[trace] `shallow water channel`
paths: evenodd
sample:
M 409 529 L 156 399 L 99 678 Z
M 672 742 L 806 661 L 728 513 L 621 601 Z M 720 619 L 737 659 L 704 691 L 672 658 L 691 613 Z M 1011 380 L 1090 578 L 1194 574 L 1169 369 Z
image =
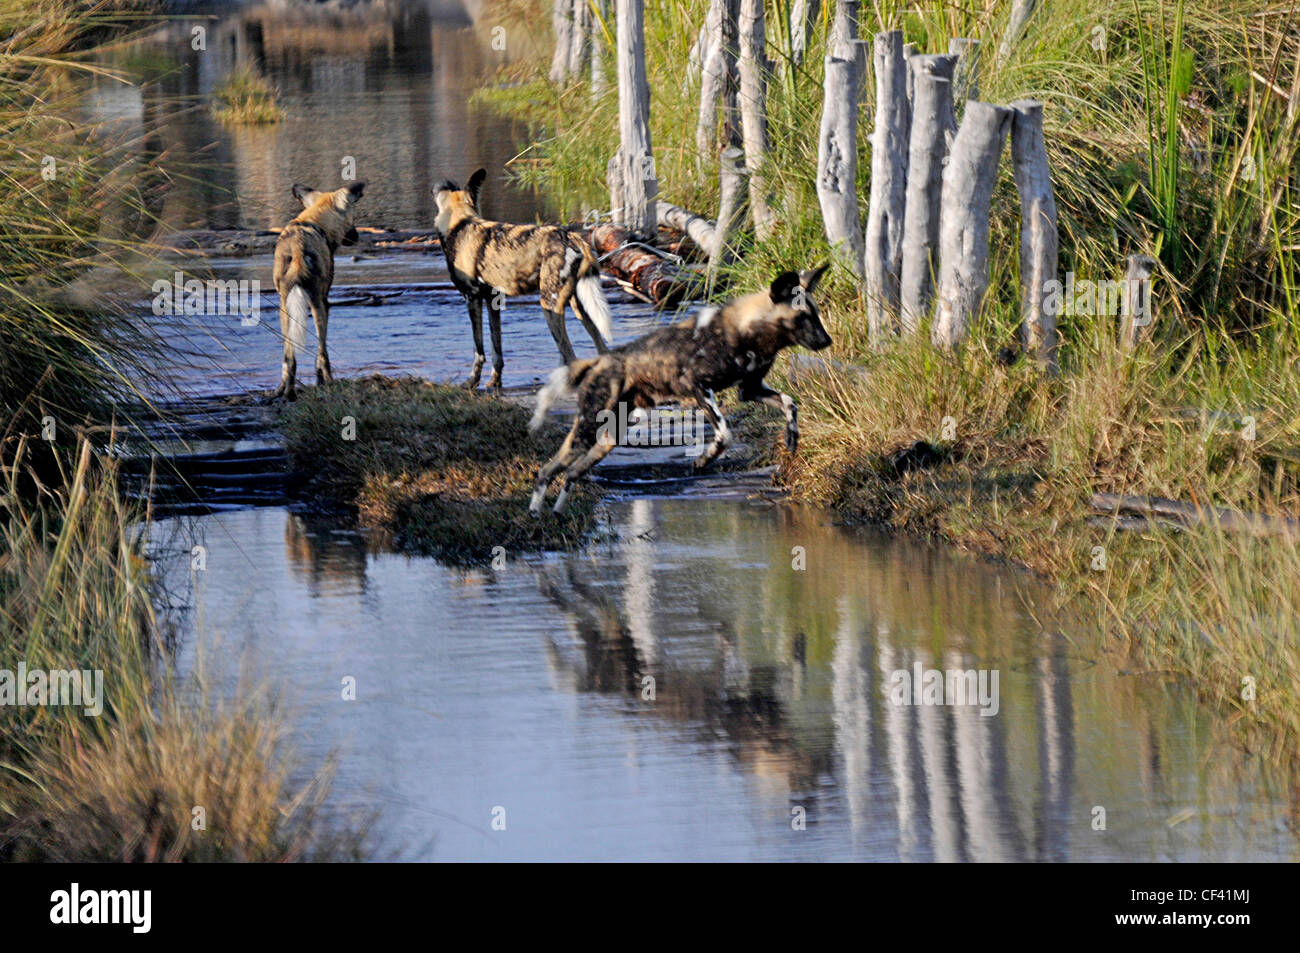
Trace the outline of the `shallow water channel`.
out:
M 1284 796 L 1187 692 L 1151 676 L 1118 672 L 1098 650 L 1099 632 L 1061 630 L 1050 619 L 1051 594 L 1030 576 L 942 549 L 834 526 L 826 513 L 781 503 L 704 493 L 688 497 L 611 495 L 594 541 L 584 551 L 507 560 L 500 568 L 466 571 L 395 553 L 350 526 L 279 505 L 163 519 L 152 525 L 152 548 L 182 629 L 181 668 L 268 683 L 288 700 L 304 772 L 337 755 L 331 812 L 379 811 L 373 839 L 380 856 L 440 860 L 1297 860 Z M 530 220 L 541 206 L 503 183 L 498 170 L 521 146 L 520 131 L 465 105 L 489 62 L 482 42 L 452 15 L 362 14 L 349 26 L 306 14 L 242 8 L 214 23 L 215 52 L 132 101 L 106 84 L 90 102 L 101 115 L 170 110 L 162 146 L 218 159 L 219 171 L 181 185 L 169 199 L 176 227 L 264 227 L 288 220 L 290 182 L 335 176 L 340 153 L 356 154 L 369 189 L 358 221 L 412 229 L 431 225 L 428 185 L 488 165 L 488 212 Z M 331 315 L 331 353 L 336 374 L 412 373 L 436 380 L 462 377 L 472 357 L 462 302 L 447 284 L 440 254 L 340 258 L 337 293 L 403 290 L 382 306 L 338 306 Z M 218 317 L 160 323 L 168 337 L 193 351 L 179 382 L 195 395 L 268 388 L 278 377 L 278 329 Z M 232 64 L 250 58 L 280 86 L 289 119 L 277 128 L 226 133 L 178 97 L 203 96 Z M 528 385 L 554 366 L 555 352 L 534 303 L 522 299 L 506 308 L 507 385 Z M 901 678 L 932 670 L 971 672 L 986 696 L 961 704 L 899 689 Z M 620 340 L 666 319 L 627 302 L 615 308 Z M 271 288 L 269 256 L 212 263 Z M 345 116 L 332 139 L 317 135 L 320 121 Z M 591 346 L 572 324 L 572 340 L 584 354 Z
M 381 848 L 412 859 L 987 860 L 1248 860 L 1296 858 L 1283 804 L 1187 694 L 1151 678 L 1122 675 L 1098 658 L 1088 632 L 1077 641 L 1037 619 L 1029 607 L 1050 601 L 1033 580 L 962 555 L 835 526 L 819 511 L 786 505 L 638 497 L 611 502 L 601 540 L 585 551 L 509 561 L 500 569 L 467 572 L 385 551 L 354 531 L 275 507 L 164 521 L 155 527 L 156 546 L 173 598 L 189 607 L 185 656 L 269 681 L 292 701 L 301 749 L 309 761 L 339 754 L 333 804 L 337 809 L 378 808 Z M 890 691 L 896 673 L 916 668 L 997 672 L 996 706 L 900 704 Z M 195 543 L 206 548 L 206 569 L 190 571 Z M 355 701 L 342 700 L 345 678 L 355 678 Z

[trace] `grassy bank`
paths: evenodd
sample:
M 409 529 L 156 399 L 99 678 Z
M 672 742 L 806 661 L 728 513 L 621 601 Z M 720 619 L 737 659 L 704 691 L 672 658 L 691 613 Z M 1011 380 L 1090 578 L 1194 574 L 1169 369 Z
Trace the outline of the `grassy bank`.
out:
M 1300 41 L 1292 8 L 1214 0 L 1199 4 L 1065 1 L 1041 6 L 1005 63 L 995 56 L 1010 4 L 891 3 L 861 8 L 860 35 L 898 27 L 923 51 L 945 51 L 951 36 L 982 40 L 981 99 L 1042 99 L 1061 227 L 1061 271 L 1092 281 L 1117 278 L 1125 255 L 1140 252 L 1157 258 L 1154 340 L 1136 355 L 1116 348 L 1117 316 L 1079 313 L 1062 317 L 1061 375 L 1050 379 L 1005 353 L 1017 341 L 1019 208 L 1007 158 L 994 196 L 990 299 L 961 354 L 944 357 L 920 341 L 899 341 L 876 353 L 867 347 L 863 301 L 857 281 L 841 267 L 825 283 L 823 314 L 837 341 L 825 373 L 788 375 L 802 408 L 800 456 L 783 462 L 782 477 L 797 497 L 834 508 L 847 518 L 881 522 L 1029 566 L 1060 583 L 1062 599 L 1095 618 L 1107 645 L 1129 654 L 1139 668 L 1181 680 L 1240 724 L 1247 742 L 1294 766 L 1300 746 L 1300 686 L 1294 613 L 1299 588 L 1294 541 L 1233 536 L 1214 525 L 1179 531 L 1153 526 L 1136 533 L 1094 518 L 1088 502 L 1095 492 L 1125 492 L 1276 515 L 1300 514 L 1300 335 L 1296 259 L 1299 248 Z M 770 154 L 766 165 L 779 225 L 766 242 L 745 237 L 729 279 L 741 290 L 762 286 L 779 269 L 807 265 L 828 255 L 814 183 L 827 11 L 816 28 L 803 66 L 791 65 L 778 5 L 768 7 Z M 481 98 L 532 124 L 536 142 L 518 173 L 553 197 L 555 214 L 569 219 L 606 206 L 605 164 L 617 145 L 617 91 L 595 98 L 585 81 L 554 88 L 542 62 L 515 68 Z M 695 151 L 698 81 L 685 72 L 705 3 L 690 2 L 647 6 L 648 73 L 687 79 L 653 86 L 650 124 L 662 199 L 706 213 L 718 206 L 715 158 Z M 868 76 L 859 123 L 859 196 L 864 213 L 869 182 L 872 81 Z M 919 440 L 932 452 L 907 456 Z
M 96 42 L 137 24 L 153 2 L 34 0 L 7 5 L 0 15 L 0 170 L 10 191 L 0 215 L 0 430 L 0 668 L 7 673 L 86 670 L 102 689 L 101 706 L 45 704 L 34 682 L 17 686 L 28 706 L 8 697 L 0 712 L 0 860 L 286 860 L 361 856 L 361 837 L 322 824 L 320 808 L 329 775 L 305 773 L 285 743 L 288 721 L 271 696 L 254 684 L 232 695 L 210 689 L 199 676 L 179 680 L 172 674 L 173 631 L 155 609 L 159 602 L 145 546 L 143 514 L 125 503 L 108 450 L 121 399 L 140 400 L 131 383 L 158 365 L 159 345 L 131 314 L 106 305 L 86 277 L 131 248 L 124 234 L 123 208 L 148 216 L 143 187 L 131 174 L 130 144 L 112 149 L 76 121 L 80 78 L 97 68 L 90 55 Z
M 393 379 L 376 376 L 309 389 L 283 411 L 279 420 L 295 470 L 308 474 L 306 496 L 355 511 L 362 524 L 391 533 L 401 548 L 458 565 L 486 564 L 496 556 L 577 545 L 591 529 L 598 493 L 586 487 L 576 494 L 563 516 L 532 517 L 527 510 L 538 466 L 553 454 L 563 439 L 564 429 L 553 424 L 530 436 L 527 411 L 502 399 L 413 379 Z

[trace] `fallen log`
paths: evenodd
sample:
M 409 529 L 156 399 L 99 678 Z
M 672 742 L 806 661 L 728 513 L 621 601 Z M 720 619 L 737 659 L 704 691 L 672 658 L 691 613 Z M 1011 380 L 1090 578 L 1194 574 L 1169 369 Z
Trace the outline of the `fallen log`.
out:
M 603 224 L 590 229 L 588 240 L 601 260 L 601 270 L 616 279 L 633 294 L 658 307 L 670 307 L 697 295 L 703 289 L 699 275 L 681 266 L 654 249 L 640 242 L 632 230 L 614 224 Z
M 1228 532 L 1244 532 L 1256 535 L 1300 535 L 1300 520 L 1239 511 L 1223 508 L 1197 505 L 1169 499 L 1110 493 L 1095 493 L 1090 500 L 1091 508 L 1105 513 L 1171 520 L 1186 525 L 1217 526 Z
M 716 222 L 710 221 L 702 216 L 677 206 L 659 200 L 656 206 L 657 224 L 662 228 L 666 228 L 686 235 L 696 246 L 707 254 L 716 246 L 718 235 Z

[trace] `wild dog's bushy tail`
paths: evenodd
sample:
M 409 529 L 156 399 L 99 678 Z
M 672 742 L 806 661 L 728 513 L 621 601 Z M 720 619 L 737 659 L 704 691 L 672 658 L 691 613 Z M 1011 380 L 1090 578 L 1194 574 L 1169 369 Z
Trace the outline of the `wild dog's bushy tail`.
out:
M 561 400 L 574 394 L 590 369 L 598 363 L 599 358 L 586 358 L 555 368 L 549 375 L 546 384 L 538 391 L 536 408 L 529 424 L 529 432 L 535 432 L 542 426 L 551 407 Z
M 287 325 L 287 337 L 297 351 L 305 350 L 308 324 L 310 316 L 310 300 L 308 295 L 301 285 L 295 284 L 290 290 L 284 303 L 284 307 L 288 318 Z
M 579 304 L 587 316 L 597 328 L 607 343 L 611 345 L 613 340 L 612 325 L 612 316 L 609 304 L 603 292 L 599 272 L 593 270 L 579 279 L 576 286 L 576 294 Z

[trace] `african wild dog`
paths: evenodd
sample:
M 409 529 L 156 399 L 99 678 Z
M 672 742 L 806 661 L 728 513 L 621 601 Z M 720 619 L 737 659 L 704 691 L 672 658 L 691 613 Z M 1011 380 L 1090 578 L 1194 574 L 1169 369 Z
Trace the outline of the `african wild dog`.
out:
M 561 469 L 567 467 L 565 484 L 555 503 L 555 512 L 562 512 L 572 487 L 616 446 L 618 437 L 599 421 L 616 413 L 621 402 L 643 410 L 674 399 L 691 398 L 704 410 L 715 432 L 713 441 L 695 461 L 695 468 L 704 468 L 725 449 L 730 431 L 715 399 L 715 392 L 738 384 L 740 399 L 758 401 L 782 409 L 786 419 L 785 443 L 792 453 L 798 448 L 797 406 L 791 396 L 769 389 L 763 382 L 779 351 L 797 344 L 818 351 L 832 344 L 812 296 L 828 265 L 809 272 L 783 272 L 767 289 L 733 300 L 720 309 L 708 307 L 695 316 L 662 328 L 596 358 L 581 360 L 555 370 L 539 393 L 530 429 L 537 431 L 551 406 L 560 398 L 577 392 L 578 412 L 572 428 L 556 455 L 539 470 L 529 510 L 539 514 L 547 488 Z
M 280 320 L 284 351 L 281 382 L 274 395 L 294 399 L 296 383 L 296 350 L 306 346 L 307 321 L 309 312 L 314 319 L 318 340 L 316 375 L 318 385 L 333 380 L 327 351 L 328 297 L 333 278 L 333 255 L 338 246 L 356 243 L 357 233 L 351 222 L 352 207 L 361 198 L 365 182 L 354 182 L 335 191 L 321 192 L 296 183 L 291 192 L 305 209 L 282 230 L 275 246 L 273 279 L 280 298 Z
M 504 361 L 501 342 L 500 307 L 502 297 L 540 291 L 541 307 L 564 364 L 577 359 L 565 329 L 564 312 L 569 303 L 602 354 L 613 334 L 610 309 L 601 288 L 598 264 L 590 246 L 579 236 L 560 226 L 517 225 L 485 220 L 478 215 L 477 202 L 486 171 L 478 169 L 463 190 L 447 179 L 433 189 L 437 206 L 436 229 L 441 236 L 448 269 L 455 287 L 466 297 L 476 353 L 473 370 L 466 386 L 476 389 L 485 360 L 482 336 L 482 305 L 487 304 L 495 359 L 489 388 L 500 387 Z

